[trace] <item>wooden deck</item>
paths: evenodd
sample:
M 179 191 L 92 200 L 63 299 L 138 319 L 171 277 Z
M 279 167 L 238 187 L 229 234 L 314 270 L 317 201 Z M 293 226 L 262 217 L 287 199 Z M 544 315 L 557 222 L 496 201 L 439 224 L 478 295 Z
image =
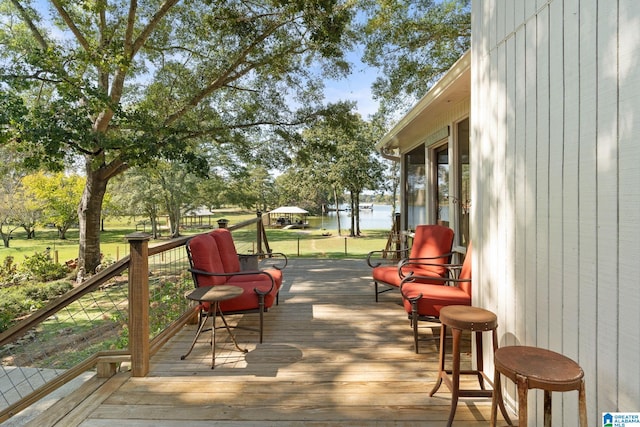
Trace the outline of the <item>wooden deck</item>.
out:
M 89 383 L 31 422 L 36 426 L 52 425 L 52 419 L 63 411 L 68 414 L 56 426 L 174 426 L 187 424 L 191 426 L 367 426 L 440 426 L 446 424 L 450 408 L 450 395 L 444 385 L 434 397 L 428 397 L 437 373 L 437 341 L 422 342 L 421 354 L 414 354 L 411 330 L 397 291 L 384 294 L 376 305 L 369 269 L 363 260 L 320 260 L 292 259 L 287 269 L 279 305 L 267 313 L 264 344 L 257 344 L 257 333 L 238 329 L 236 335 L 240 345 L 249 348 L 246 355 L 235 351 L 225 331 L 220 332 L 216 369 L 210 369 L 210 348 L 206 334 L 201 336 L 192 353 L 185 361 L 179 358 L 189 348 L 196 326 L 189 325 L 169 342 L 152 360 L 150 375 L 144 378 L 131 378 L 128 372 L 120 373 L 103 384 Z M 461 399 L 454 422 L 456 426 L 483 426 L 488 424 L 490 404 L 486 399 Z M 257 314 L 231 317 L 232 323 L 248 326 L 257 324 Z M 464 353 L 462 366 L 470 366 L 470 354 Z M 422 328 L 423 337 L 431 333 L 431 328 Z M 469 352 L 469 339 L 464 342 Z

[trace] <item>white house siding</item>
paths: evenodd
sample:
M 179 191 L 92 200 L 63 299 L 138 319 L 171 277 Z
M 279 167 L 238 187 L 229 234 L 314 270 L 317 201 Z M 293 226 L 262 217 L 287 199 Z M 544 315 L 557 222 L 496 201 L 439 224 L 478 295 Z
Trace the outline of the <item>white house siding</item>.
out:
M 520 344 L 548 348 L 574 358 L 586 372 L 588 413 L 591 425 L 600 425 L 602 411 L 640 411 L 640 185 L 640 0 L 473 0 L 472 9 L 471 143 L 473 206 L 471 231 L 474 248 L 474 304 L 494 310 L 498 314 L 501 345 Z M 577 393 L 555 393 L 554 398 L 554 425 L 577 425 Z M 536 426 L 542 423 L 542 393 L 530 398 L 530 418 Z M 506 390 L 513 396 L 511 384 Z

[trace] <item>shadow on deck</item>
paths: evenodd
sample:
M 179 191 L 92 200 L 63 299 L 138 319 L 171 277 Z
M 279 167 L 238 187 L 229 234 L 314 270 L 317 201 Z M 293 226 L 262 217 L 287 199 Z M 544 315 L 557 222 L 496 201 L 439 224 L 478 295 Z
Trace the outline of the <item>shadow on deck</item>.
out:
M 66 414 L 57 425 L 105 426 L 171 426 L 187 424 L 191 426 L 321 426 L 352 425 L 402 426 L 406 425 L 439 426 L 446 424 L 450 407 L 450 395 L 444 385 L 433 398 L 428 395 L 436 379 L 438 358 L 437 340 L 429 340 L 421 345 L 421 354 L 414 353 L 411 330 L 398 292 L 385 293 L 375 304 L 370 272 L 364 260 L 339 260 L 293 259 L 287 268 L 279 305 L 266 314 L 264 344 L 257 344 L 257 333 L 241 329 L 235 330 L 238 343 L 249 350 L 246 355 L 236 351 L 224 330 L 219 335 L 215 370 L 210 369 L 211 357 L 208 334 L 203 334 L 186 361 L 179 358 L 189 346 L 195 332 L 195 325 L 188 325 L 153 358 L 149 375 L 143 378 L 131 378 L 128 372 L 121 372 L 102 384 L 93 379 L 32 421 L 32 426 L 52 425 L 52 420 Z M 488 426 L 490 403 L 487 399 L 460 399 L 454 426 Z M 229 316 L 230 323 L 242 326 L 257 325 L 257 313 L 243 316 Z M 469 340 L 466 336 L 463 368 L 470 367 Z M 421 329 L 422 338 L 429 336 L 432 331 L 426 324 Z M 433 333 L 436 337 L 440 328 L 434 327 Z

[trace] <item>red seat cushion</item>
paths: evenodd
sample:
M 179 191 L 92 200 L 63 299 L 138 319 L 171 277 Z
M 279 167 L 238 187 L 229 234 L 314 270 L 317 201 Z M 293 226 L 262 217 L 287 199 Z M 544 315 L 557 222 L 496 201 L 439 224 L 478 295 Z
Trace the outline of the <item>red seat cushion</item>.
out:
M 423 297 L 418 300 L 418 314 L 422 316 L 432 316 L 439 317 L 440 309 L 445 306 L 452 305 L 471 305 L 471 295 L 466 293 L 464 289 L 456 286 L 449 286 L 435 285 L 416 283 L 404 283 L 402 290 L 404 295 L 408 298 L 417 297 L 421 292 Z M 410 314 L 412 310 L 410 301 L 404 297 L 403 302 L 406 312 Z
M 459 282 L 451 282 L 451 286 L 442 286 L 411 282 L 403 284 L 402 289 L 404 306 L 409 314 L 412 310 L 409 299 L 414 298 L 421 294 L 423 295 L 418 301 L 417 306 L 418 314 L 422 316 L 432 316 L 439 317 L 440 309 L 445 306 L 452 305 L 471 305 L 472 285 L 472 244 L 469 243 L 464 261 L 458 278 Z
M 231 276 L 226 283 L 231 284 L 235 284 L 245 282 L 261 282 L 266 281 L 267 283 L 271 283 L 269 278 L 267 274 L 272 277 L 275 285 L 276 289 L 280 289 L 282 282 L 282 273 L 280 270 L 272 269 L 266 269 L 263 273 L 247 274 L 242 274 Z
M 243 289 L 243 293 L 238 297 L 220 302 L 220 308 L 224 313 L 229 312 L 252 310 L 259 309 L 259 299 L 258 295 L 255 291 L 256 288 L 264 292 L 268 291 L 271 286 L 271 282 L 267 283 L 263 281 L 255 282 L 246 281 L 232 284 Z M 277 290 L 275 286 L 269 293 L 265 295 L 265 308 L 269 308 L 272 307 L 276 299 Z M 200 306 L 203 310 L 208 311 L 210 306 L 209 303 L 203 302 Z

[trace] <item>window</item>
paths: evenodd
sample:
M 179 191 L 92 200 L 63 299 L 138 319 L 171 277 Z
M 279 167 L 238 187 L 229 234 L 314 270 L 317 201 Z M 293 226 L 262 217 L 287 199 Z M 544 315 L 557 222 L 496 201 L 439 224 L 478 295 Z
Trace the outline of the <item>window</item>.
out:
M 455 245 L 468 246 L 470 235 L 469 221 L 471 204 L 470 187 L 470 162 L 469 119 L 465 118 L 429 136 L 426 143 L 411 150 L 404 155 L 404 229 L 413 231 L 418 224 L 439 224 L 453 228 L 455 234 Z
M 439 141 L 431 145 L 429 151 L 429 161 L 431 172 L 429 191 L 430 202 L 429 209 L 431 222 L 450 227 L 455 231 L 455 244 L 465 246 L 469 244 L 469 216 L 471 204 L 470 189 L 469 136 L 469 119 L 467 118 L 453 125 L 453 131 L 448 138 Z
M 460 237 L 459 243 L 464 246 L 468 246 L 469 242 L 469 217 L 471 205 L 470 172 L 470 165 L 469 160 L 470 156 L 469 149 L 469 118 L 457 123 L 456 130 L 457 128 L 456 137 L 458 150 L 457 161 L 457 179 L 458 185 L 457 192 L 457 196 L 455 200 L 455 207 L 458 225 L 456 232 Z
M 405 154 L 405 222 L 406 226 L 404 228 L 408 230 L 414 230 L 416 225 L 426 223 L 426 158 L 424 144 Z
M 448 145 L 444 145 L 436 149 L 434 158 L 436 163 L 435 167 L 436 175 L 434 180 L 435 212 L 436 223 L 440 225 L 450 226 L 449 205 L 449 164 Z

